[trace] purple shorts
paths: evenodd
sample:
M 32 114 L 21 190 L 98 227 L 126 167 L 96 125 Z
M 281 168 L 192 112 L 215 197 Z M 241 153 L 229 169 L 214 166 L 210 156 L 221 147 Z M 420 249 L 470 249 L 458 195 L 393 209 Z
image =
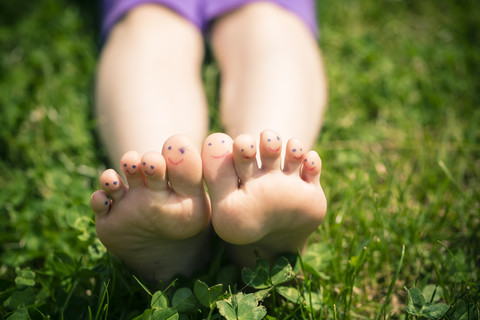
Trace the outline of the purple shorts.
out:
M 118 21 L 130 10 L 136 6 L 145 3 L 154 3 L 162 5 L 171 9 L 191 22 L 199 28 L 204 33 L 206 32 L 210 23 L 215 19 L 228 12 L 236 9 L 248 3 L 257 1 L 272 2 L 292 12 L 301 18 L 316 37 L 317 33 L 317 25 L 315 7 L 315 0 L 102 0 L 102 17 L 101 36 L 104 41 L 114 24 Z

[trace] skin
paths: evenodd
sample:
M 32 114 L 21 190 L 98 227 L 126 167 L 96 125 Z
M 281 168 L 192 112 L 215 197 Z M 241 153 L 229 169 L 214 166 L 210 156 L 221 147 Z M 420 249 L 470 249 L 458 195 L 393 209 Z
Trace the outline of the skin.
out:
M 319 164 L 318 155 L 307 153 L 298 156 L 289 145 L 305 151 L 311 148 L 319 132 L 326 103 L 326 83 L 322 59 L 315 38 L 298 17 L 271 3 L 253 2 L 218 18 L 211 27 L 211 44 L 222 74 L 220 110 L 222 122 L 228 134 L 205 137 L 208 131 L 208 117 L 200 70 L 203 57 L 203 39 L 198 29 L 171 10 L 154 4 L 144 4 L 133 9 L 114 26 L 103 49 L 99 62 L 96 86 L 96 109 L 101 139 L 116 170 L 108 169 L 100 177 L 101 189 L 92 195 L 91 204 L 95 213 L 98 236 L 107 249 L 122 259 L 134 271 L 149 279 L 169 279 L 177 272 L 188 275 L 203 265 L 191 262 L 206 256 L 209 248 L 210 215 L 217 234 L 229 244 L 229 252 L 240 265 L 250 264 L 253 249 L 270 256 L 282 251 L 293 251 L 302 248 L 323 217 L 326 206 L 318 179 L 320 174 L 319 167 L 311 171 L 304 169 L 302 159 L 311 157 Z M 202 175 L 207 183 L 211 201 L 203 188 Z M 299 137 L 283 145 L 281 137 Z M 198 152 L 203 143 L 202 159 Z M 238 231 L 232 227 L 240 222 Z M 263 131 L 269 127 L 276 131 Z
M 256 166 L 256 159 L 244 160 L 241 150 L 249 147 L 248 141 L 245 145 L 237 143 L 237 147 L 233 148 L 233 141 L 224 134 L 216 133 L 206 138 L 202 153 L 204 176 L 212 199 L 212 223 L 217 234 L 231 245 L 229 251 L 232 259 L 239 264 L 248 265 L 253 263 L 255 251 L 260 252 L 264 257 L 271 258 L 282 252 L 294 252 L 303 250 L 310 235 L 322 221 L 326 212 L 326 199 L 319 182 L 321 167 L 320 159 L 316 151 L 309 151 L 306 156 L 295 160 L 299 169 L 292 173 L 279 165 L 281 156 L 279 151 L 270 151 L 271 142 L 270 136 L 276 132 L 265 131 L 260 140 L 260 150 L 265 150 L 269 155 L 260 157 L 272 160 L 268 169 L 258 167 L 254 170 L 244 170 L 252 164 Z M 221 161 L 212 157 L 214 150 L 211 146 L 219 145 L 220 141 L 228 141 L 231 145 L 231 157 L 226 157 Z M 293 158 L 294 152 L 287 150 L 286 157 Z M 275 139 L 276 147 L 282 141 Z M 290 144 L 297 143 L 293 138 Z M 313 161 L 315 166 L 309 166 Z

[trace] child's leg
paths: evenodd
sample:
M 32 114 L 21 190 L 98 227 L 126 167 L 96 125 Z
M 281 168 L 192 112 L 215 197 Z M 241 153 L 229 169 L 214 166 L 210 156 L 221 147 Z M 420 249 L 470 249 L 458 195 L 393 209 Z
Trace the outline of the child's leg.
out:
M 212 35 L 213 46 L 222 71 L 221 104 L 222 118 L 229 134 L 233 137 L 244 133 L 233 144 L 228 136 L 216 134 L 207 138 L 202 151 L 205 178 L 209 189 L 212 202 L 212 221 L 217 234 L 231 244 L 232 257 L 241 264 L 252 263 L 254 249 L 269 258 L 282 251 L 296 252 L 303 249 L 310 235 L 322 221 L 326 211 L 326 199 L 319 182 L 321 160 L 314 151 L 307 152 L 312 146 L 319 131 L 326 102 L 326 82 L 321 58 L 314 35 L 297 16 L 273 4 L 260 2 L 247 5 L 219 19 L 214 25 Z M 255 158 L 249 153 L 254 152 L 257 138 L 264 129 L 273 129 L 278 132 L 266 131 L 262 133 L 259 147 L 262 166 L 258 169 Z M 281 170 L 282 138 L 295 137 L 300 138 L 290 140 L 285 151 L 284 166 Z
M 107 248 L 123 260 L 134 270 L 149 279 L 168 279 L 177 273 L 187 274 L 202 266 L 208 256 L 208 230 L 210 210 L 209 201 L 203 187 L 201 158 L 197 150 L 208 130 L 208 117 L 201 83 L 200 70 L 203 54 L 203 45 L 201 33 L 195 26 L 169 9 L 157 5 L 145 4 L 135 8 L 113 28 L 103 50 L 98 68 L 96 105 L 101 136 L 113 164 L 122 170 L 129 184 L 128 189 L 123 183 L 119 175 L 111 169 L 104 172 L 100 178 L 102 190 L 92 194 L 91 203 L 96 215 L 96 225 L 98 236 Z M 177 133 L 182 133 L 189 137 L 181 136 L 167 137 Z
M 163 143 L 169 136 L 179 133 L 185 134 L 199 147 L 208 130 L 208 118 L 200 71 L 203 55 L 203 42 L 201 33 L 193 24 L 167 8 L 152 4 L 144 4 L 134 9 L 113 28 L 102 52 L 98 68 L 96 105 L 101 136 L 113 164 L 118 165 L 121 155 L 130 150 L 136 150 L 141 153 L 153 150 L 161 150 Z
M 247 133 L 257 136 L 266 128 L 279 132 L 282 137 L 296 137 L 301 139 L 308 148 L 312 146 L 319 132 L 327 95 L 325 74 L 320 52 L 315 37 L 299 17 L 274 4 L 266 2 L 254 2 L 220 18 L 214 25 L 212 39 L 216 57 L 220 65 L 222 74 L 221 99 L 222 118 L 228 133 L 233 136 L 243 133 Z

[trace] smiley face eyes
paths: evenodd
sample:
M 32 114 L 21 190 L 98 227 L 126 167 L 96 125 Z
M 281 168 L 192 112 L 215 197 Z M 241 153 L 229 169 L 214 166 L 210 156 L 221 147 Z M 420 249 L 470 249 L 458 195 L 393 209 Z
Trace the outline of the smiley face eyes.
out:
M 150 165 L 150 168 L 153 170 L 155 167 L 152 165 Z M 146 162 L 141 163 L 144 165 L 142 166 L 146 166 Z
M 313 161 L 312 160 L 311 165 L 314 165 L 316 163 Z M 305 158 L 304 161 L 306 164 L 308 160 Z
M 292 152 L 296 152 L 297 150 L 295 147 L 293 150 L 292 148 Z M 303 148 L 300 148 L 299 151 L 303 151 Z
M 242 147 L 241 152 L 244 152 L 246 150 L 243 148 Z M 253 149 L 254 147 L 254 145 L 250 145 L 250 148 Z
M 214 145 L 210 142 L 206 145 L 210 146 Z M 221 140 L 221 143 L 224 144 L 225 142 L 225 140 Z
M 184 154 L 186 151 L 184 147 L 180 147 L 182 148 L 178 148 L 179 152 L 182 154 Z M 168 150 L 172 150 L 172 146 L 168 146 L 167 148 Z
M 135 169 L 136 169 L 137 166 L 136 165 L 132 165 L 132 168 Z M 127 165 L 125 162 L 123 166 L 124 166 L 126 169 Z

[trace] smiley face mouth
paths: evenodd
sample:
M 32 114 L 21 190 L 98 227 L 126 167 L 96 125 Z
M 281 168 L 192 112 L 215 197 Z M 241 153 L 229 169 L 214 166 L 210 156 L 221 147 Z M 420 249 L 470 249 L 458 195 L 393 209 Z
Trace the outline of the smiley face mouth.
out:
M 155 173 L 156 172 L 151 172 L 151 173 L 145 170 L 144 173 L 149 176 L 153 176 Z
M 248 159 L 252 159 L 256 156 L 254 155 L 250 156 L 243 156 L 243 158 L 250 160 Z
M 226 152 L 222 154 L 217 156 L 213 155 L 211 157 L 215 159 L 220 159 L 225 157 L 231 152 L 227 151 Z
M 131 171 L 127 168 L 124 170 L 130 175 L 134 175 L 138 172 L 136 170 L 132 173 L 133 172 L 129 172 Z
M 174 162 L 176 161 L 174 161 L 169 157 L 168 156 L 168 160 L 171 164 L 176 165 L 177 165 L 184 161 L 184 160 L 183 158 L 178 161 Z
M 310 167 L 305 164 L 304 167 L 305 169 L 309 171 L 313 171 L 316 167 L 314 164 L 312 167 Z
M 275 149 L 268 147 L 267 146 L 267 150 L 271 151 L 272 152 L 277 152 L 282 148 L 280 147 L 279 147 Z
M 303 158 L 304 154 L 303 153 L 299 156 L 293 156 L 294 159 L 298 160 L 302 158 Z

